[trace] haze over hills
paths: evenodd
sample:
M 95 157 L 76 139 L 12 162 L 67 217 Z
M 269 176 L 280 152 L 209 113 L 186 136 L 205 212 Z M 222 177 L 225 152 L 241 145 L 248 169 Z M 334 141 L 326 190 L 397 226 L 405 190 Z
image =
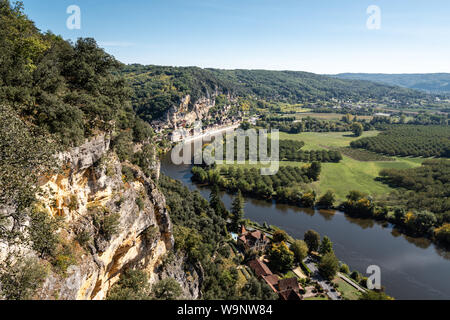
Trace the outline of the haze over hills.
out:
M 332 75 L 340 79 L 355 80 L 364 80 L 391 85 L 397 86 L 429 92 L 450 94 L 450 74 L 448 73 L 413 74 L 378 74 L 356 73 L 344 73 L 342 74 Z

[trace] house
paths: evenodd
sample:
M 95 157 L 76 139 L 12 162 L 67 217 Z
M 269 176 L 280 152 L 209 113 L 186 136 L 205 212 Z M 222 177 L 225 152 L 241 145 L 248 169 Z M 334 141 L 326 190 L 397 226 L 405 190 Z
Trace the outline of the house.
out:
M 260 260 L 256 259 L 249 262 L 248 264 L 258 278 L 263 279 L 271 289 L 279 294 L 281 299 L 286 300 L 301 300 L 300 287 L 296 278 L 281 279 L 276 275 L 272 273 L 268 266 Z
M 256 259 L 254 260 L 253 260 L 248 263 L 249 267 L 253 270 L 256 276 L 261 278 L 265 276 L 273 275 L 271 271 L 267 265 L 263 262 L 257 259 Z
M 288 291 L 279 292 L 281 299 L 288 301 L 295 301 L 302 300 L 302 298 L 299 292 L 298 291 L 290 290 L 286 290 Z
M 278 287 L 278 291 L 280 296 L 283 300 L 300 300 L 302 299 L 299 290 L 300 292 L 300 287 L 296 278 L 287 278 L 289 279 L 285 279 L 279 280 L 277 287 Z
M 278 292 L 277 287 L 279 281 L 279 277 L 276 275 L 273 274 L 271 275 L 264 276 L 262 277 L 269 286 L 274 292 Z
M 240 237 L 238 239 L 238 245 L 242 246 L 244 249 L 257 251 L 264 250 L 269 243 L 270 242 L 266 235 L 262 232 L 258 230 L 252 231 L 251 232 L 246 230 L 244 226 L 242 226 L 241 229 Z

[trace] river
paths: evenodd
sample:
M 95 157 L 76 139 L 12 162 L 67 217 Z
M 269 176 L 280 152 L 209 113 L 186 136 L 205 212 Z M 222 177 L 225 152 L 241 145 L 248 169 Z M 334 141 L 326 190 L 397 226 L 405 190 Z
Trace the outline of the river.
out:
M 261 224 L 265 222 L 283 229 L 295 238 L 303 239 L 304 232 L 311 228 L 317 231 L 322 235 L 327 235 L 333 241 L 335 253 L 339 259 L 348 264 L 351 270 L 357 270 L 364 274 L 368 266 L 377 264 L 381 269 L 381 278 L 382 286 L 386 287 L 386 292 L 397 299 L 450 299 L 450 252 L 446 252 L 439 249 L 427 239 L 415 239 L 400 234 L 389 225 L 385 225 L 369 219 L 353 219 L 340 212 L 330 212 L 315 210 L 307 210 L 287 205 L 282 205 L 254 199 L 246 199 L 245 212 L 245 217 Z M 182 182 L 191 190 L 199 190 L 204 197 L 208 199 L 210 191 L 206 188 L 201 188 L 191 182 L 191 165 L 174 165 L 168 154 L 162 160 L 161 171 L 166 175 Z M 228 194 L 224 193 L 223 200 L 226 206 L 230 208 L 232 199 Z

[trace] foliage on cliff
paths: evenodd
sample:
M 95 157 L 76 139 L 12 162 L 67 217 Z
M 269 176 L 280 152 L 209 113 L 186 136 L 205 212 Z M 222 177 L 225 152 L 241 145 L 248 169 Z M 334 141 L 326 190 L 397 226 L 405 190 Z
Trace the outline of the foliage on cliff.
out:
M 129 89 L 122 78 L 111 73 L 122 65 L 96 45 L 94 39 L 80 39 L 74 44 L 50 33 L 41 33 L 23 12 L 22 2 L 11 4 L 9 0 L 0 0 L 0 102 L 0 134 L 2 138 L 0 142 L 0 205 L 9 206 L 15 209 L 12 217 L 16 228 L 23 215 L 23 211 L 32 203 L 37 177 L 47 170 L 54 169 L 56 162 L 51 156 L 59 150 L 72 146 L 77 146 L 86 138 L 102 131 L 125 131 L 130 133 L 132 143 L 147 140 L 153 132 L 148 124 L 136 117 L 129 103 Z M 136 162 L 142 164 L 148 163 L 144 148 Z M 0 223 L 0 236 L 4 236 L 6 231 L 4 224 Z M 0 222 L 8 218 L 0 215 Z
M 134 127 L 136 120 L 129 103 L 130 91 L 123 78 L 113 75 L 112 71 L 117 70 L 121 65 L 117 60 L 98 47 L 94 39 L 80 39 L 75 43 L 68 42 L 50 32 L 41 33 L 23 12 L 23 5 L 19 2 L 12 4 L 7 0 L 0 0 L 0 81 L 0 100 L 4 104 L 13 106 L 21 117 L 50 133 L 59 141 L 65 145 L 74 146 L 99 130 L 110 130 L 114 127 L 122 129 Z

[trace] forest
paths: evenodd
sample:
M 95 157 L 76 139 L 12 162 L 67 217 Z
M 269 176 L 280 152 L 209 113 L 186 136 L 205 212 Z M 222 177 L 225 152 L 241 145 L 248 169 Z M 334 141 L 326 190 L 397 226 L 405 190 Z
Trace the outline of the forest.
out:
M 192 167 L 193 181 L 203 184 L 216 185 L 223 189 L 233 193 L 240 190 L 242 194 L 264 199 L 282 199 L 296 205 L 301 206 L 301 201 L 307 201 L 308 207 L 313 206 L 315 201 L 315 194 L 312 205 L 310 199 L 305 198 L 303 192 L 303 186 L 319 179 L 321 168 L 320 162 L 314 162 L 301 168 L 300 167 L 282 166 L 275 175 L 262 176 L 257 168 L 246 168 L 231 166 L 223 167 L 219 169 L 205 169 L 199 166 Z M 286 191 L 291 191 L 295 187 L 296 197 L 285 197 Z M 307 197 L 311 197 L 312 193 L 307 192 Z
M 239 286 L 238 279 L 237 266 L 242 262 L 229 259 L 229 253 L 231 249 L 227 243 L 229 239 L 226 220 L 230 215 L 219 198 L 212 196 L 210 202 L 204 199 L 198 191 L 192 192 L 178 181 L 172 179 L 162 175 L 160 182 L 160 187 L 166 198 L 175 231 L 175 250 L 186 253 L 192 264 L 201 263 L 205 276 L 202 285 L 202 298 L 208 300 L 212 299 L 217 300 L 227 299 L 232 300 L 252 300 L 256 299 L 269 300 L 279 298 L 264 282 L 259 280 L 253 276 L 244 286 Z
M 180 104 L 182 98 L 188 94 L 192 97 L 190 107 L 201 97 L 210 97 L 221 94 L 232 97 L 253 101 L 261 107 L 265 107 L 265 101 L 294 103 L 311 102 L 334 99 L 341 99 L 357 101 L 367 99 L 376 99 L 388 101 L 394 99 L 406 102 L 432 99 L 428 95 L 414 90 L 363 81 L 351 80 L 343 80 L 330 77 L 303 72 L 285 71 L 205 69 L 194 67 L 182 67 L 146 66 L 135 64 L 122 67 L 120 73 L 128 82 L 133 89 L 132 98 L 133 107 L 139 116 L 148 121 L 155 120 L 161 118 L 171 106 Z
M 428 210 L 434 213 L 438 216 L 438 220 L 442 222 L 450 222 L 450 160 L 425 160 L 421 167 L 405 170 L 385 169 L 380 172 L 380 180 L 399 190 L 397 194 L 400 201 L 404 204 L 407 209 Z
M 347 116 L 343 116 L 341 120 L 339 121 L 322 120 L 311 117 L 306 117 L 300 121 L 294 122 L 291 117 L 283 118 L 271 118 L 259 120 L 256 122 L 257 126 L 267 129 L 277 129 L 283 132 L 294 134 L 305 132 L 348 132 L 352 131 L 352 126 L 354 122 L 358 122 L 362 125 L 364 130 L 367 131 L 374 128 L 372 125 L 364 120 L 360 122 L 356 118 L 352 121 L 348 120 Z

